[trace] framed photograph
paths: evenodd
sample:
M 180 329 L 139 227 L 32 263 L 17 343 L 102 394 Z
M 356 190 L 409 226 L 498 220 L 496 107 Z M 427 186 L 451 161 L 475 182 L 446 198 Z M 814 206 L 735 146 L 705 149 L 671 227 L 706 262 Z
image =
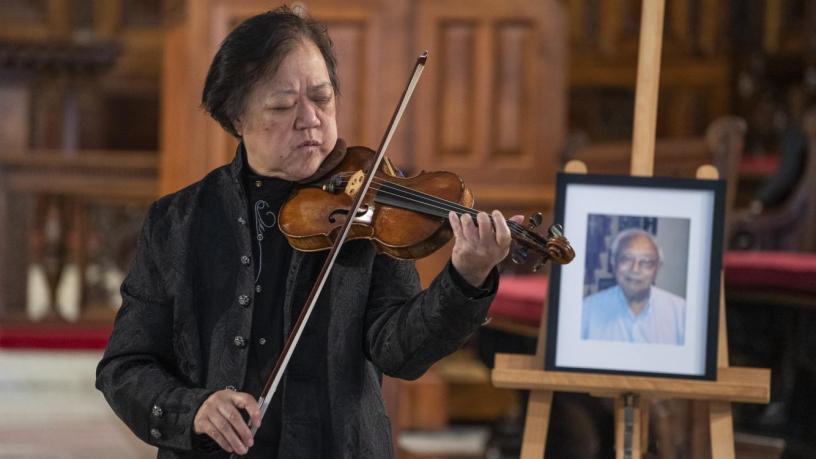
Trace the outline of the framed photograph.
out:
M 572 263 L 562 266 L 553 263 L 550 280 L 546 358 L 545 368 L 549 370 L 641 375 L 716 380 L 716 365 L 725 186 L 723 181 L 623 176 L 568 174 L 558 174 L 555 213 L 555 221 L 561 222 L 577 254 Z

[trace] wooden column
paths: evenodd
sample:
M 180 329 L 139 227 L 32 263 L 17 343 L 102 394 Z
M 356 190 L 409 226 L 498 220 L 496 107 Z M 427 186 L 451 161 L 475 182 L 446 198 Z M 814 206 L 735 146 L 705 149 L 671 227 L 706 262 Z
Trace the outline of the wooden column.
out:
M 25 287 L 25 265 L 20 265 L 20 258 L 12 255 L 12 250 L 17 251 L 28 242 L 19 238 L 25 232 L 15 231 L 22 222 L 16 221 L 12 214 L 14 207 L 11 201 L 10 190 L 4 185 L 7 181 L 4 171 L 0 167 L 0 319 L 24 314 L 24 304 L 14 300 L 22 295 L 13 291 Z M 0 77 L 0 106 L 9 108 L 0 112 L 0 156 L 22 154 L 28 146 L 28 136 L 30 132 L 30 90 L 27 82 L 21 75 L 5 74 Z

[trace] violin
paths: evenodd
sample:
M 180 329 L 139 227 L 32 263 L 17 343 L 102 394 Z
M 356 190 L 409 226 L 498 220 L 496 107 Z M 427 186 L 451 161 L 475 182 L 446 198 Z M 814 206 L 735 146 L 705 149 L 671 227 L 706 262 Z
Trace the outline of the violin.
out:
M 444 171 L 426 172 L 407 178 L 399 176 L 388 160 L 382 162 L 352 221 L 347 240 L 370 239 L 381 252 L 400 259 L 418 259 L 431 254 L 450 240 L 453 234 L 448 222 L 448 214 L 451 210 L 458 215 L 469 214 L 475 218 L 477 211 L 472 208 L 475 199 L 460 177 L 453 173 Z M 350 209 L 375 158 L 376 152 L 365 147 L 350 147 L 341 163 L 320 179 L 295 190 L 281 208 L 278 216 L 280 229 L 293 248 L 302 251 L 317 251 L 330 249 L 350 214 Z M 545 238 L 534 231 L 541 222 L 541 213 L 531 216 L 528 227 L 506 220 L 515 244 L 512 258 L 517 264 L 527 261 L 531 254 L 535 256 L 533 270 L 537 270 L 549 259 L 562 264 L 569 263 L 576 254 L 563 234 L 560 225 L 551 225 Z

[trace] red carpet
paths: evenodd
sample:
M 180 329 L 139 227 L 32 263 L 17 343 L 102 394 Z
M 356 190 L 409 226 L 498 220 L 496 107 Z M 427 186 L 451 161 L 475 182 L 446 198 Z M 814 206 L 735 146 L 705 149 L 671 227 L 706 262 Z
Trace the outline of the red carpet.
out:
M 80 349 L 104 349 L 106 345 L 112 329 L 112 325 L 87 325 L 35 323 L 21 323 L 17 324 L 0 324 L 0 348 L 53 349 L 75 350 Z

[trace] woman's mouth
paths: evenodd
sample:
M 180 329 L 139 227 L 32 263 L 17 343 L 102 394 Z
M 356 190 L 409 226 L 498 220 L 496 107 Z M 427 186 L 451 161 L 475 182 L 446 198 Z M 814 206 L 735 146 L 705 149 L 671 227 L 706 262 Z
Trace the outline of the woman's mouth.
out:
M 315 140 L 306 140 L 298 145 L 298 148 L 319 147 L 323 144 L 319 141 Z

